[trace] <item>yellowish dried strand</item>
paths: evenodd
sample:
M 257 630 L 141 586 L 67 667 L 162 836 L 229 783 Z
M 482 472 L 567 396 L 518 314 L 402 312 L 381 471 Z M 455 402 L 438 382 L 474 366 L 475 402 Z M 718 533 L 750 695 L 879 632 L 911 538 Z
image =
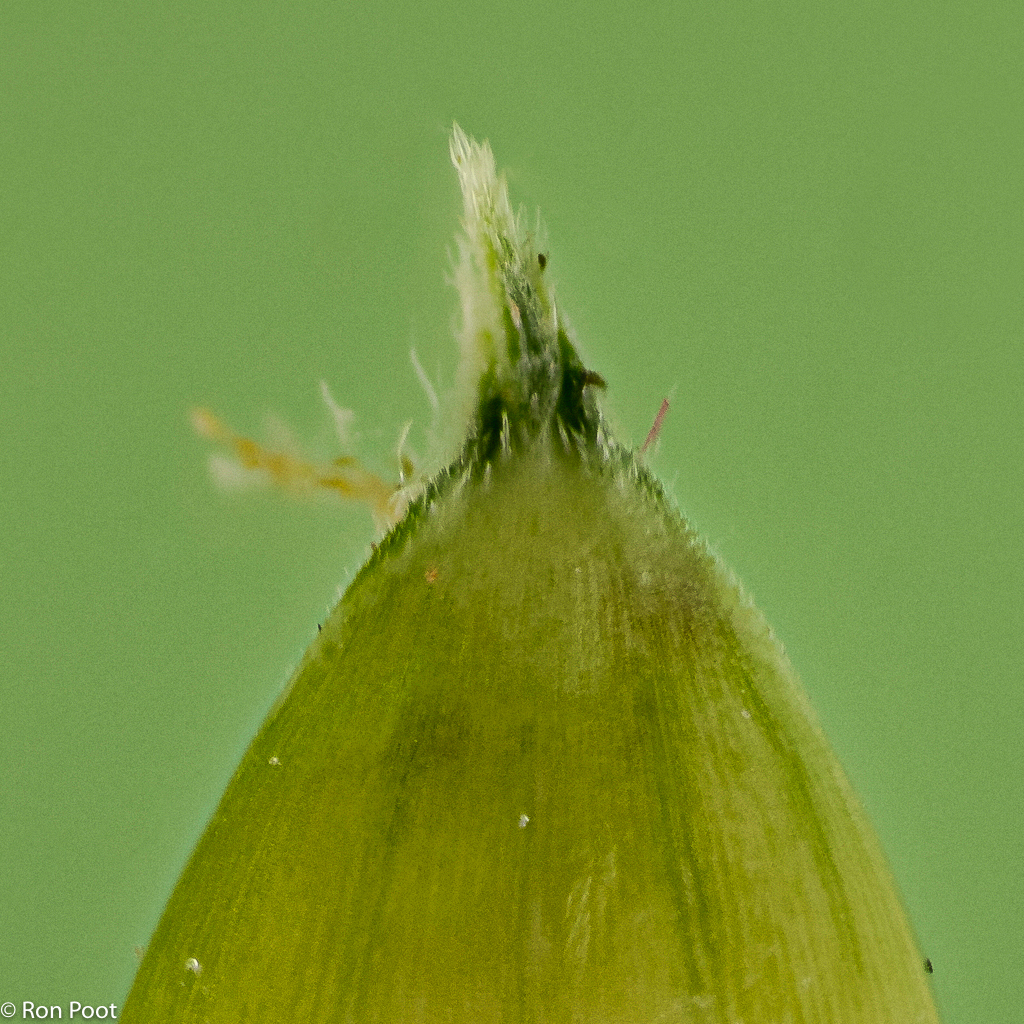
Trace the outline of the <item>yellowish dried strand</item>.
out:
M 375 474 L 365 469 L 355 457 L 343 456 L 326 465 L 317 463 L 286 452 L 273 450 L 249 438 L 234 432 L 209 410 L 198 407 L 191 412 L 191 424 L 199 434 L 232 450 L 242 470 L 262 472 L 274 484 L 294 493 L 307 493 L 313 490 L 322 489 L 367 506 L 378 523 L 387 528 L 402 517 L 406 502 L 400 500 L 403 490 L 402 484 L 391 485 Z M 407 460 L 402 470 L 412 469 Z

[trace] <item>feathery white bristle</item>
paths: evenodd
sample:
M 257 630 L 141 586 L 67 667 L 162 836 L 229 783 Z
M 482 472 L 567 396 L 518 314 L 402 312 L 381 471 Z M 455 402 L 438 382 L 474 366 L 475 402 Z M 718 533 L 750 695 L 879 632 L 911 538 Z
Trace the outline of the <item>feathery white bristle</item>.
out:
M 497 175 L 493 154 L 488 144 L 471 141 L 456 123 L 453 128 L 450 146 L 451 159 L 457 171 L 463 198 L 463 234 L 457 239 L 459 258 L 454 273 L 454 281 L 459 292 L 462 320 L 459 336 L 460 359 L 457 390 L 467 416 L 476 408 L 478 382 L 503 356 L 497 340 L 502 336 L 501 311 L 505 298 L 501 281 L 495 271 L 496 256 L 502 252 L 502 239 L 515 245 L 517 232 L 505 180 Z
M 410 357 L 414 371 L 421 385 L 434 412 L 438 412 L 440 403 L 437 394 L 416 354 L 415 348 L 410 349 Z
M 326 381 L 320 380 L 320 387 L 321 397 L 331 414 L 342 451 L 347 452 L 352 451 L 352 441 L 350 429 L 355 417 L 354 411 L 340 407 L 334 398 Z

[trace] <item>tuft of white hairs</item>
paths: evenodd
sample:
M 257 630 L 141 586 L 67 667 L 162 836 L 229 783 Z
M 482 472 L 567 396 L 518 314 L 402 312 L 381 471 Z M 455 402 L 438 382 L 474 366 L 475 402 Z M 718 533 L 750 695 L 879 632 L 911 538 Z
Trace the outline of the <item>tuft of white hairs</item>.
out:
M 492 268 L 495 254 L 500 252 L 503 239 L 517 249 L 519 237 L 517 222 L 512 210 L 504 177 L 498 175 L 493 154 L 487 142 L 478 143 L 468 138 L 461 128 L 455 123 L 450 142 L 451 160 L 458 174 L 463 200 L 462 234 L 457 238 L 458 260 L 454 272 L 454 282 L 459 293 L 462 321 L 458 335 L 460 359 L 457 381 L 457 392 L 467 415 L 476 407 L 478 383 L 500 357 L 496 341 L 503 336 L 501 313 L 505 299 L 500 281 Z

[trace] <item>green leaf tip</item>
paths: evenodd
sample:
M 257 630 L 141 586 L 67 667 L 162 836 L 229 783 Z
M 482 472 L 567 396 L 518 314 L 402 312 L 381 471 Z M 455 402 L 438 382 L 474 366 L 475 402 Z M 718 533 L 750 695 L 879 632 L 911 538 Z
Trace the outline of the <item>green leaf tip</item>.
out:
M 455 127 L 450 147 L 465 199 L 457 279 L 463 308 L 461 373 L 468 405 L 461 453 L 419 488 L 328 618 L 245 755 L 166 906 L 120 1018 L 130 1022 L 389 1024 L 936 1024 L 924 966 L 879 846 L 810 711 L 784 651 L 740 586 L 666 500 L 644 461 L 608 436 L 595 393 L 604 383 L 581 362 L 560 321 L 531 235 L 513 210 L 489 149 Z M 325 470 L 277 462 L 203 412 L 197 425 L 255 464 L 317 484 Z M 371 492 L 387 511 L 393 498 L 345 461 L 333 487 Z

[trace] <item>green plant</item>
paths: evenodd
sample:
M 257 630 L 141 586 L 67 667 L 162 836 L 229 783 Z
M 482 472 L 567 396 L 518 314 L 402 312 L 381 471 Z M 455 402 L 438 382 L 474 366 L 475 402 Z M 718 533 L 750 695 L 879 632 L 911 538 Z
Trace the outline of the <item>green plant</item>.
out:
M 363 497 L 393 524 L 327 621 L 241 763 L 165 910 L 122 1015 L 127 1021 L 520 1022 L 761 1024 L 806 1021 L 910 1024 L 936 1021 L 923 966 L 876 841 L 814 721 L 783 651 L 736 581 L 670 506 L 640 455 L 615 442 L 598 406 L 603 380 L 580 361 L 546 285 L 545 259 L 512 209 L 490 152 L 455 129 L 451 148 L 466 204 L 457 278 L 463 306 L 462 375 L 467 427 L 461 453 L 417 491 L 384 488 L 349 460 L 325 469 L 275 458 L 201 414 L 198 425 L 231 444 L 244 463 Z

